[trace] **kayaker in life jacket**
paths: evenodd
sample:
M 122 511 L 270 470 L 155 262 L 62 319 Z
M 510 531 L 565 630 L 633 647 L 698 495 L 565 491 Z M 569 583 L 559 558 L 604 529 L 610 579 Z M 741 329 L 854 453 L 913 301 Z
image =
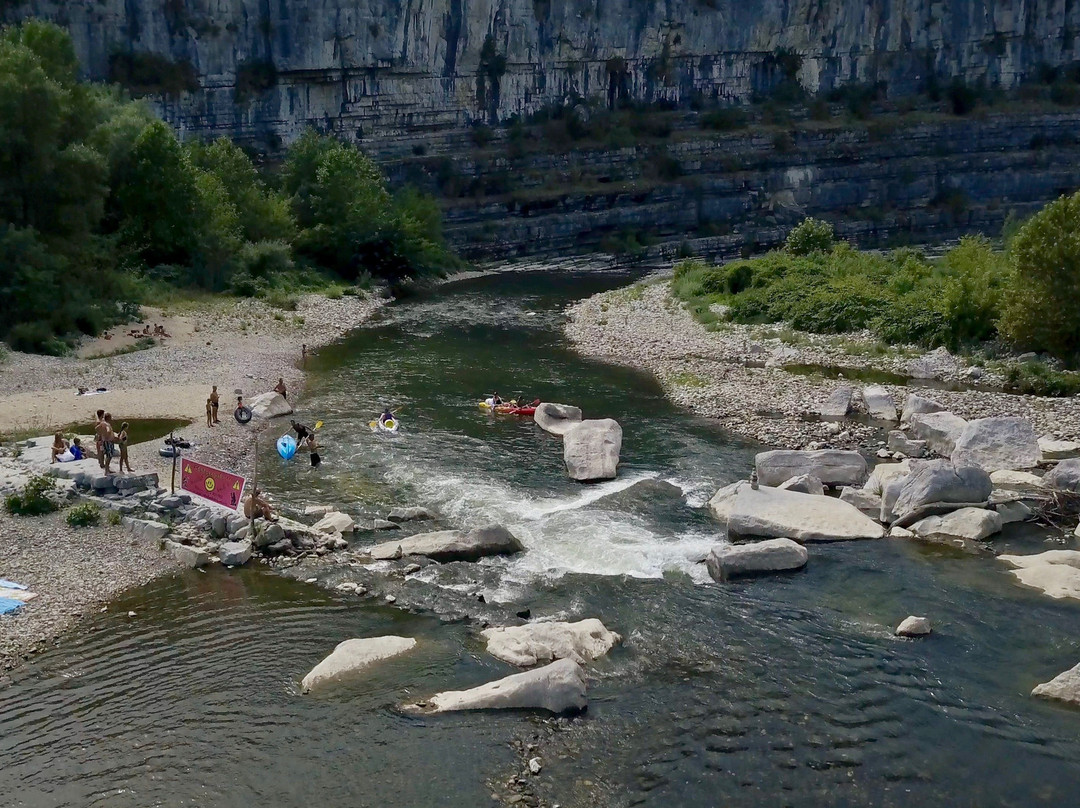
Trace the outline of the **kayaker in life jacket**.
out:
M 388 421 L 392 421 L 396 420 L 394 415 L 389 408 L 385 408 L 383 412 L 379 418 L 380 423 L 384 424 Z
M 494 391 L 491 397 L 491 402 L 492 406 L 500 406 L 503 402 L 498 393 Z

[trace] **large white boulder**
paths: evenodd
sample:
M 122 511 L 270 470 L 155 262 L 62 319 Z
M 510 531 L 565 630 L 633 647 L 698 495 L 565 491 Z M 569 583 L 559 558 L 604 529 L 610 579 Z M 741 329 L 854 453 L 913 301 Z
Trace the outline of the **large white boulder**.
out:
M 842 385 L 833 391 L 826 402 L 818 408 L 818 412 L 822 417 L 831 418 L 842 418 L 848 415 L 852 406 L 852 400 L 854 393 L 854 389 L 848 385 Z
M 913 464 L 911 473 L 888 486 L 883 497 L 883 514 L 889 509 L 889 519 L 905 526 L 927 515 L 953 510 L 965 505 L 978 505 L 987 501 L 992 491 L 989 473 L 975 466 L 957 467 L 947 460 L 932 461 L 917 461 Z M 894 493 L 896 499 L 889 502 Z
M 621 426 L 614 419 L 582 420 L 564 433 L 564 460 L 569 476 L 578 482 L 587 482 L 614 479 L 617 473 L 623 435 Z
M 911 416 L 909 423 L 910 430 L 917 439 L 926 441 L 927 447 L 932 451 L 944 457 L 951 457 L 955 447 L 955 442 L 967 425 L 967 421 L 949 412 L 943 411 L 915 414 Z
M 1032 696 L 1054 700 L 1080 706 L 1080 663 L 1072 668 L 1060 674 L 1050 681 L 1036 686 L 1032 691 Z
M 894 422 L 898 420 L 896 406 L 887 388 L 879 385 L 871 385 L 863 388 L 862 395 L 870 418 L 876 420 Z
M 773 450 L 759 453 L 755 456 L 755 467 L 759 483 L 764 486 L 776 486 L 791 478 L 806 474 L 813 475 L 826 485 L 861 485 L 868 475 L 866 461 L 857 451 L 833 450 L 802 451 L 798 450 Z
M 226 542 L 220 545 L 218 549 L 218 557 L 222 565 L 227 566 L 241 566 L 248 562 L 252 556 L 254 548 L 253 543 L 246 538 L 239 541 Z
M 997 470 L 1017 470 L 1035 467 L 1041 460 L 1042 454 L 1034 428 L 1029 420 L 1017 417 L 993 417 L 974 420 L 967 424 L 956 439 L 952 459 L 957 465 L 976 465 L 990 472 Z
M 917 537 L 939 541 L 961 540 L 970 541 L 981 541 L 1002 530 L 1002 518 L 997 512 L 978 508 L 967 507 L 942 515 L 929 516 L 912 524 L 909 528 Z
M 342 533 L 354 531 L 355 525 L 354 520 L 348 514 L 337 511 L 329 511 L 313 526 L 313 530 L 326 533 Z
M 621 639 L 620 635 L 608 630 L 600 620 L 592 618 L 573 623 L 565 622 L 538 622 L 517 626 L 490 628 L 481 632 L 481 636 L 486 640 L 488 653 L 510 664 L 522 667 L 530 667 L 560 659 L 570 659 L 581 664 L 594 660 L 608 653 Z
M 1067 459 L 1061 461 L 1042 478 L 1043 485 L 1048 489 L 1080 493 L 1080 459 Z
M 708 508 L 717 519 L 726 525 L 739 492 L 743 487 L 750 487 L 750 482 L 742 480 L 730 484 L 718 490 L 708 503 Z
M 441 562 L 458 561 L 475 561 L 484 556 L 516 553 L 525 549 L 519 540 L 505 528 L 500 526 L 489 526 L 468 531 L 450 530 L 420 534 L 376 545 L 368 550 L 372 558 L 379 560 L 388 560 L 410 555 L 422 555 Z
M 564 404 L 548 403 L 540 403 L 534 413 L 534 421 L 542 429 L 552 434 L 561 436 L 578 423 L 582 421 L 582 412 L 580 408 Z
M 900 623 L 895 630 L 896 636 L 911 637 L 919 637 L 929 635 L 932 629 L 930 621 L 926 617 L 920 616 L 909 616 Z
M 788 538 L 799 542 L 848 540 L 881 538 L 884 534 L 883 528 L 852 505 L 833 498 L 763 487 L 755 489 L 747 486 L 739 490 L 727 523 L 728 535 L 745 537 Z
M 914 393 L 911 393 L 906 396 L 902 410 L 901 419 L 901 425 L 908 425 L 914 415 L 945 411 L 945 406 L 936 401 Z
M 254 417 L 269 419 L 288 415 L 294 412 L 293 408 L 283 396 L 275 392 L 269 392 L 255 396 L 246 403 L 251 410 Z
M 302 692 L 306 693 L 330 682 L 339 681 L 356 673 L 376 662 L 405 653 L 416 646 L 416 640 L 412 638 L 389 635 L 371 638 L 361 638 L 345 640 L 337 645 L 333 652 L 316 665 L 303 679 L 301 684 Z
M 806 565 L 808 557 L 806 548 L 791 539 L 777 538 L 744 544 L 725 544 L 714 546 L 706 558 L 706 565 L 710 575 L 714 580 L 721 583 L 735 577 L 756 575 L 800 569 Z
M 539 668 L 516 674 L 464 691 L 449 691 L 437 694 L 430 699 L 428 709 L 433 712 L 444 712 L 480 709 L 542 709 L 557 714 L 584 710 L 587 705 L 585 680 L 580 665 L 571 659 L 561 659 Z

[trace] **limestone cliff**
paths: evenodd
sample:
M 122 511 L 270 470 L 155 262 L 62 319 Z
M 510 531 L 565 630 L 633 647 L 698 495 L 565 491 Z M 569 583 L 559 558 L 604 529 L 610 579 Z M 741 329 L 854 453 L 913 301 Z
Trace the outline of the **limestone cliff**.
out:
M 152 96 L 166 118 L 183 131 L 199 135 L 222 134 L 272 144 L 292 139 L 308 123 L 362 139 L 508 117 L 585 96 L 605 103 L 619 97 L 650 101 L 739 100 L 795 76 L 809 90 L 829 89 L 846 82 L 882 82 L 892 96 L 913 92 L 933 77 L 1011 86 L 1045 65 L 1066 65 L 1079 57 L 1073 32 L 1080 30 L 1080 4 L 1069 0 L 577 0 L 32 0 L 8 0 L 0 6 L 7 22 L 37 15 L 68 27 L 88 76 L 103 80 L 125 65 L 153 89 L 156 72 L 179 65 L 183 91 Z

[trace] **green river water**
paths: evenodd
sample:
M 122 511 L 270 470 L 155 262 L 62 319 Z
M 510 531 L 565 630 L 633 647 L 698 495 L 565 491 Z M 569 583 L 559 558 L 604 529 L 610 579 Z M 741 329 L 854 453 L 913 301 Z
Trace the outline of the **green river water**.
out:
M 1030 688 L 1080 661 L 1079 606 L 1023 591 L 995 560 L 888 540 L 813 547 L 804 573 L 715 586 L 699 562 L 718 534 L 702 505 L 719 486 L 747 475 L 757 448 L 673 407 L 649 375 L 576 356 L 560 334 L 565 304 L 630 280 L 620 273 L 501 273 L 390 306 L 373 324 L 313 357 L 299 416 L 308 423 L 322 418 L 323 467 L 277 460 L 269 435 L 260 453 L 260 479 L 286 508 L 333 502 L 362 517 L 399 505 L 428 505 L 456 527 L 501 522 L 522 539 L 527 551 L 513 558 L 427 567 L 407 583 L 418 591 L 472 596 L 531 610 L 534 617 L 600 618 L 625 641 L 590 670 L 589 710 L 562 723 L 519 712 L 418 717 L 398 708 L 439 690 L 465 688 L 514 671 L 484 653 L 473 623 L 388 606 L 275 575 L 265 567 L 185 573 L 130 592 L 21 670 L 0 694 L 0 793 L 6 806 L 485 806 L 520 766 L 510 741 L 537 736 L 544 767 L 533 788 L 546 805 L 570 806 L 959 806 L 1074 805 L 1080 781 L 1080 713 L 1028 697 Z M 584 488 L 566 480 L 559 442 L 525 419 L 486 417 L 474 403 L 490 390 L 579 404 L 589 417 L 617 417 L 625 433 L 620 480 Z M 342 639 L 382 634 L 417 636 L 418 648 L 352 683 L 311 696 L 299 695 L 300 678 Z M 935 634 L 922 641 L 898 640 L 891 630 L 908 613 L 930 616 Z M 403 431 L 394 437 L 371 434 L 366 422 L 386 404 L 401 408 Z M 1046 536 L 1013 526 L 996 543 L 1014 552 L 1045 550 Z

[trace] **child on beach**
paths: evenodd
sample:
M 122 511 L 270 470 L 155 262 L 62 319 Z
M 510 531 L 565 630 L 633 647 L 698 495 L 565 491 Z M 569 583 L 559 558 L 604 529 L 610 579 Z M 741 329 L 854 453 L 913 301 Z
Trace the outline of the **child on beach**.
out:
M 85 454 L 81 446 L 81 439 L 78 437 L 74 437 L 69 450 L 76 461 L 84 459 Z
M 219 395 L 215 384 L 210 395 L 210 401 L 212 409 L 212 423 L 216 424 L 220 423 L 218 416 L 219 404 Z
M 212 402 L 209 397 L 206 401 L 206 406 L 205 406 L 207 425 L 209 427 L 213 427 L 214 423 L 213 416 L 213 411 Z
M 119 448 L 119 470 L 122 474 L 126 463 L 128 473 L 132 472 L 128 455 L 128 443 L 129 439 L 128 430 L 128 423 L 124 422 L 121 426 L 121 430 L 117 438 L 117 444 Z

